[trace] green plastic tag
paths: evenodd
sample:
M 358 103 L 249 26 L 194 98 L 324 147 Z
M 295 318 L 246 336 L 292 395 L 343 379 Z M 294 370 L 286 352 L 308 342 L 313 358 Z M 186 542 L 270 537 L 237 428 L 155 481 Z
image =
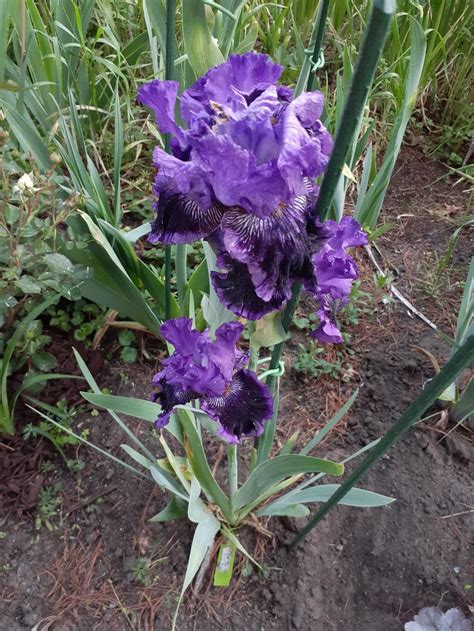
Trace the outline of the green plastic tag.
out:
M 235 545 L 228 540 L 226 540 L 219 549 L 216 569 L 214 575 L 214 586 L 221 587 L 226 587 L 230 585 L 235 557 Z

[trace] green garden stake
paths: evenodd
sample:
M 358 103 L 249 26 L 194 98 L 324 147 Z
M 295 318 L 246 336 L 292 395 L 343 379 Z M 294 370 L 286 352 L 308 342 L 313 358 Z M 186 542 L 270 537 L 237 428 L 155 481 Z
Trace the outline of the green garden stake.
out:
M 214 587 L 228 587 L 230 583 L 232 576 L 236 549 L 234 544 L 227 539 L 219 548 L 217 563 L 214 575 Z
M 391 21 L 396 9 L 395 0 L 373 0 L 373 3 L 355 71 L 352 80 L 348 97 L 345 103 L 341 120 L 337 130 L 333 151 L 325 174 L 322 182 L 316 206 L 316 213 L 323 222 L 327 218 L 333 197 L 346 160 L 347 154 L 364 108 L 377 66 L 388 32 Z

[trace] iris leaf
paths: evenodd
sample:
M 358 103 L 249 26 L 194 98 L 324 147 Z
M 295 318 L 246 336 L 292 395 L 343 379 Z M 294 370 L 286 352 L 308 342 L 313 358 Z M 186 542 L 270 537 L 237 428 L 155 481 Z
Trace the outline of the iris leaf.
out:
M 185 439 L 185 450 L 195 476 L 204 490 L 221 509 L 226 518 L 232 522 L 232 513 L 230 503 L 228 498 L 217 483 L 209 467 L 202 444 L 201 439 L 194 424 L 194 421 L 189 411 L 182 407 L 178 409 L 178 417 L 183 427 Z
M 224 58 L 210 29 L 207 22 L 205 9 L 201 0 L 186 0 L 182 5 L 183 27 L 183 39 L 189 62 L 197 76 L 203 75 L 212 67 L 224 62 Z
M 238 510 L 251 504 L 266 493 L 274 486 L 280 483 L 284 480 L 296 474 L 315 472 L 322 472 L 332 475 L 341 475 L 344 470 L 344 465 L 328 460 L 308 456 L 291 454 L 287 455 L 277 456 L 258 465 L 234 497 L 233 506 L 234 510 Z
M 136 398 L 126 397 L 97 393 L 81 392 L 81 396 L 94 405 L 112 411 L 151 422 L 155 421 L 161 412 L 161 406 L 151 401 Z M 183 437 L 181 427 L 173 415 L 165 427 L 182 445 Z
M 183 517 L 187 515 L 188 502 L 183 500 L 176 496 L 173 496 L 172 498 L 165 508 L 149 520 L 152 523 L 169 521 Z
M 255 512 L 258 516 L 270 515 L 281 515 L 283 511 L 290 507 L 301 504 L 316 502 L 326 502 L 340 486 L 336 484 L 330 484 L 326 485 L 320 485 L 300 491 L 292 491 Z M 354 488 L 338 503 L 345 505 L 364 508 L 384 506 L 393 502 L 395 498 L 390 497 L 362 489 Z
M 183 586 L 179 598 L 172 625 L 172 631 L 176 628 L 176 623 L 180 605 L 184 594 L 199 570 L 209 550 L 213 543 L 216 535 L 220 529 L 220 523 L 211 513 L 209 517 L 206 521 L 198 523 L 194 534 Z

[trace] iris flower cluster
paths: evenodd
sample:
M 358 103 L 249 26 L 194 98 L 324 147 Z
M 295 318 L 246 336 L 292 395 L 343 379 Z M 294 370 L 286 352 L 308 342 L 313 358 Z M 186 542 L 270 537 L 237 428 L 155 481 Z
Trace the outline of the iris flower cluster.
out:
M 320 222 L 314 210 L 318 194 L 315 178 L 325 171 L 332 147 L 332 138 L 320 120 L 323 109 L 323 95 L 317 91 L 303 94 L 293 99 L 292 89 L 278 84 L 283 68 L 262 54 L 248 53 L 244 55 L 232 55 L 224 64 L 214 67 L 181 94 L 178 107 L 178 82 L 156 80 L 140 87 L 139 101 L 154 110 L 160 131 L 171 135 L 171 154 L 156 146 L 153 160 L 157 171 L 154 187 L 156 216 L 149 238 L 152 243 L 183 244 L 205 238 L 216 252 L 218 269 L 211 274 L 214 288 L 221 302 L 236 315 L 253 320 L 280 309 L 290 297 L 294 284 L 298 283 L 316 299 L 319 324 L 313 335 L 322 342 L 341 342 L 342 338 L 336 319 L 337 311 L 347 303 L 353 280 L 357 277 L 357 265 L 346 249 L 366 244 L 366 236 L 354 219 L 347 217 L 340 222 Z M 191 396 L 184 382 L 171 374 L 181 352 L 176 349 L 170 363 L 155 379 L 164 410 L 172 410 L 172 401 Z M 229 427 L 227 413 L 229 402 L 217 401 L 222 395 L 222 372 L 217 390 L 196 389 L 197 394 L 205 398 L 206 411 L 220 423 L 225 437 L 239 438 L 240 434 Z M 229 371 L 236 369 L 235 357 L 223 352 L 221 362 L 227 361 L 226 384 L 237 397 L 237 382 L 229 381 Z M 214 342 L 207 338 L 199 338 L 207 349 L 210 343 L 222 350 L 222 339 L 218 336 Z M 220 329 L 220 337 L 237 331 L 235 327 Z M 165 338 L 173 325 L 167 323 L 162 327 Z M 234 373 L 243 389 L 241 368 Z M 184 334 L 183 321 L 176 328 Z M 170 417 L 167 411 L 158 422 Z M 252 431 L 258 434 L 260 425 Z

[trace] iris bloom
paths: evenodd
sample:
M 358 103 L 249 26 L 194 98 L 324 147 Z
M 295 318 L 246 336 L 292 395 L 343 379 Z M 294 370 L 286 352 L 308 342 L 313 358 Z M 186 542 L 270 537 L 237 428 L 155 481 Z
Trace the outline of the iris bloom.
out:
M 139 101 L 153 109 L 161 132 L 171 134 L 171 155 L 158 146 L 154 151 L 154 161 L 157 171 L 154 187 L 156 216 L 149 239 L 153 243 L 174 244 L 189 243 L 202 238 L 207 239 L 216 253 L 218 270 L 211 273 L 213 284 L 220 301 L 237 315 L 254 320 L 280 308 L 290 296 L 294 282 L 300 282 L 317 300 L 321 325 L 314 335 L 323 341 L 341 341 L 335 318 L 338 309 L 346 303 L 351 284 L 357 273 L 356 265 L 344 249 L 364 241 L 357 222 L 320 224 L 313 214 L 318 191 L 314 181 L 326 168 L 332 147 L 332 139 L 320 119 L 323 108 L 323 95 L 319 92 L 304 93 L 292 101 L 292 90 L 277 83 L 283 69 L 266 55 L 248 53 L 244 55 L 232 55 L 225 63 L 211 69 L 180 95 L 178 108 L 178 82 L 154 80 L 140 87 Z M 344 230 L 358 234 L 357 238 L 341 236 Z M 176 121 L 177 111 L 183 126 Z
M 339 223 L 330 220 L 323 224 L 315 223 L 322 244 L 312 258 L 316 281 L 316 286 L 310 290 L 318 304 L 317 313 L 320 321 L 319 327 L 311 334 L 321 342 L 332 343 L 342 342 L 343 338 L 337 326 L 336 317 L 337 312 L 348 303 L 353 281 L 358 277 L 358 269 L 354 259 L 347 253 L 346 248 L 361 246 L 367 244 L 367 235 L 360 227 L 357 221 L 350 217 L 344 217 Z
M 249 357 L 235 347 L 243 329 L 243 325 L 236 322 L 225 323 L 216 330 L 216 339 L 212 341 L 207 331 L 202 333 L 192 328 L 192 320 L 184 317 L 164 322 L 161 328 L 161 334 L 174 348 L 173 354 L 163 361 L 163 370 L 155 375 L 153 382 L 156 388 L 153 400 L 160 403 L 162 410 L 155 424 L 159 429 L 166 425 L 175 406 L 197 399 L 201 401 L 201 409 L 217 422 L 221 436 L 230 443 L 239 443 L 242 436 L 259 436 L 263 431 L 265 422 L 272 416 L 273 408 L 272 397 L 268 387 L 260 382 L 254 372 L 245 368 Z
M 241 56 L 232 54 L 225 64 L 214 67 L 181 95 L 179 111 L 186 128 L 181 127 L 175 119 L 178 84 L 172 81 L 153 81 L 140 87 L 139 100 L 154 110 L 160 130 L 172 134 L 171 155 L 159 147 L 154 150 L 154 163 L 158 170 L 153 191 L 157 194 L 156 217 L 149 240 L 166 244 L 188 243 L 206 237 L 218 254 L 219 271 L 214 274 L 213 282 L 221 301 L 237 314 L 254 320 L 279 307 L 290 295 L 293 282 L 312 275 L 311 254 L 306 245 L 305 228 L 310 208 L 316 197 L 316 187 L 310 182 L 325 170 L 332 145 L 331 137 L 319 119 L 323 109 L 323 95 L 319 92 L 306 93 L 291 101 L 292 90 L 276 84 L 283 69 L 264 55 L 249 53 Z

